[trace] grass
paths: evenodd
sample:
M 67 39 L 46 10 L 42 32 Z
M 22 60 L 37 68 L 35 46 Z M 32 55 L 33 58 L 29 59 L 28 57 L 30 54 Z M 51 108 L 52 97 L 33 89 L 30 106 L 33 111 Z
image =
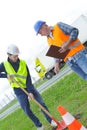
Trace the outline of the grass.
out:
M 37 88 L 41 86 L 43 84 L 49 80 L 50 79 L 46 79 L 45 77 L 43 78 L 41 80 L 41 78 L 36 82 L 35 82 L 34 86 Z M 68 67 L 66 63 L 60 70 L 60 72 L 67 68 Z
M 0 113 L 2 113 L 8 109 L 10 108 L 8 107 L 10 107 L 18 102 L 17 99 L 15 99 L 9 103 L 4 107 L 0 110 Z M 40 86 L 48 81 L 48 79 L 39 79 L 38 82 L 37 82 L 34 84 L 35 88 L 41 87 Z M 64 70 L 67 66 L 68 65 L 64 65 L 64 67 L 62 67 L 60 71 Z
M 72 115 L 81 114 L 81 118 L 79 120 L 83 125 L 87 127 L 87 93 L 87 82 L 83 80 L 74 73 L 70 73 L 70 74 L 64 77 L 64 78 L 57 82 L 44 92 L 43 91 L 42 96 L 50 111 L 53 116 L 60 120 L 62 119 L 60 114 L 59 113 L 57 109 L 58 106 L 61 105 L 67 109 Z M 10 114 L 6 117 L 4 119 L 0 120 L 0 130 L 32 130 L 36 130 L 35 126 L 34 125 L 30 119 L 24 114 L 21 108 L 18 108 L 16 111 Z M 34 112 L 43 123 L 45 127 L 45 130 L 50 130 L 51 128 L 51 127 L 44 117 L 37 105 L 31 101 L 31 107 Z

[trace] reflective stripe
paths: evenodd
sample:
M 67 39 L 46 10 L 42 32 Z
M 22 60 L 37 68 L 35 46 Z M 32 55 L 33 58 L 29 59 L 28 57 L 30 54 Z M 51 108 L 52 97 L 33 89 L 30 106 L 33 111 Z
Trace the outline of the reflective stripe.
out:
M 87 130 L 87 127 L 86 129 L 83 125 L 80 130 Z
M 21 78 L 26 79 L 27 77 L 28 76 L 23 76 L 16 74 L 12 74 L 12 76 Z
M 18 80 L 20 81 L 15 81 L 19 83 L 18 84 L 20 83 L 21 85 L 25 86 L 27 85 L 22 82 L 22 81 Z M 11 84 L 16 82 L 12 81 L 11 81 L 10 84 L 13 85 Z M 19 87 L 20 87 L 20 86 L 19 85 Z
M 16 81 L 21 82 L 21 86 L 24 88 L 26 88 L 26 84 L 25 86 L 27 78 L 27 73 L 26 62 L 24 60 L 20 60 L 20 64 L 17 72 L 16 73 L 13 67 L 8 61 L 4 62 L 4 64 L 7 74 L 12 75 Z M 10 83 L 13 89 L 14 88 L 18 88 L 20 86 L 18 85 L 14 82 L 12 82 L 9 78 L 8 80 Z
M 78 42 L 74 45 L 70 46 L 69 49 L 72 49 L 76 47 L 80 44 L 82 43 L 80 41 Z
M 70 125 L 75 119 L 74 118 L 71 114 L 67 112 L 63 117 L 62 115 L 63 120 L 65 121 L 66 125 Z
M 75 119 L 68 111 L 64 116 L 62 116 L 63 119 L 67 126 L 68 125 L 69 125 L 73 123 Z M 87 127 L 86 129 L 83 125 L 79 130 L 87 130 Z

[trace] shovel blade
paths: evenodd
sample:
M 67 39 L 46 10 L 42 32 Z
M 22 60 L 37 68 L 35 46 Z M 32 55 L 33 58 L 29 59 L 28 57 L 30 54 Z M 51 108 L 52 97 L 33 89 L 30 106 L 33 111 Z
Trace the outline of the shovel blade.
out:
M 58 130 L 64 130 L 66 127 L 67 129 L 67 127 L 64 121 L 62 120 L 59 124 L 57 128 L 55 129 Z

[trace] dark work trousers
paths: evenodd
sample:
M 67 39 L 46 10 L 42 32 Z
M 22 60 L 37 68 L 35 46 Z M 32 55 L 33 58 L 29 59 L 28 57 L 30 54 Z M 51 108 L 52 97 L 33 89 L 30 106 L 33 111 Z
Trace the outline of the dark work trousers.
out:
M 14 88 L 14 91 L 21 106 L 24 111 L 31 120 L 32 120 L 36 127 L 38 127 L 42 126 L 42 124 L 36 116 L 32 111 L 30 107 L 30 105 L 28 97 L 24 92 L 22 92 L 24 91 L 19 88 Z M 26 89 L 29 93 L 33 93 L 34 97 L 42 106 L 48 110 L 48 109 L 43 100 L 41 96 L 37 90 L 35 89 L 33 85 L 32 86 L 30 89 Z M 42 111 L 46 118 L 49 123 L 51 123 L 51 119 L 52 120 L 44 111 Z

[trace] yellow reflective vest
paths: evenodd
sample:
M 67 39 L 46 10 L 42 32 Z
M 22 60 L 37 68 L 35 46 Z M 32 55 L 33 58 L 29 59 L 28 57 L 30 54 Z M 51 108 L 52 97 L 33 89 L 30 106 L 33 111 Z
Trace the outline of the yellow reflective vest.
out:
M 27 73 L 26 62 L 24 60 L 20 60 L 18 71 L 16 73 L 15 71 L 11 64 L 7 61 L 4 62 L 4 66 L 6 70 L 7 74 L 15 76 L 14 77 L 14 79 L 20 83 L 22 88 L 26 88 L 26 83 Z M 19 86 L 15 83 L 8 79 L 8 80 L 10 83 L 12 88 L 18 88 L 21 86 Z
M 58 25 L 57 23 L 53 28 L 52 32 L 53 38 L 49 37 L 47 39 L 49 45 L 54 45 L 59 47 L 63 46 L 61 45 L 63 44 L 68 40 L 70 36 L 63 33 L 63 32 Z M 65 58 L 64 61 L 68 60 L 66 59 L 72 56 L 81 50 L 84 49 L 84 45 L 80 43 L 82 42 L 79 41 L 79 39 L 77 39 L 71 42 L 71 48 L 69 52 Z

